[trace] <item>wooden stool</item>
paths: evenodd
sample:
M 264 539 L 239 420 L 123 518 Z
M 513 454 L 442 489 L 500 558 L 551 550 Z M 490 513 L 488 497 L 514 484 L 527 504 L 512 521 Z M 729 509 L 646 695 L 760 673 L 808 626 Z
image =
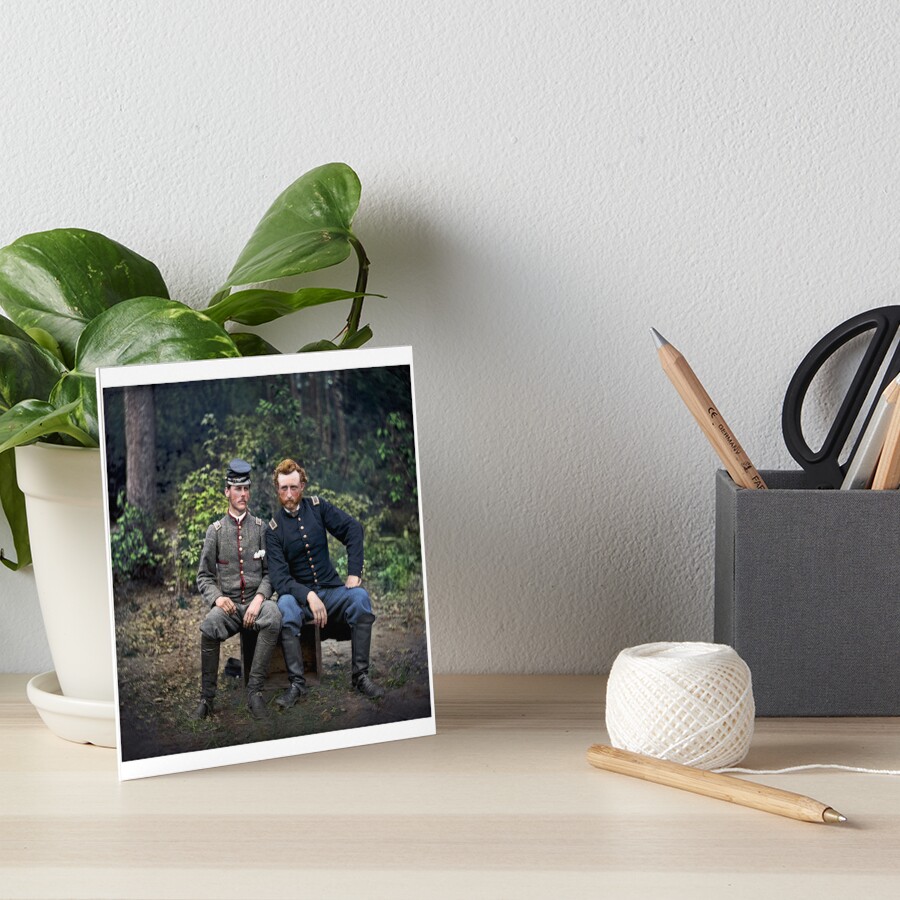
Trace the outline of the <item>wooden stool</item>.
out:
M 350 640 L 350 629 L 345 623 L 335 624 L 328 623 L 323 630 L 313 623 L 304 623 L 300 636 L 305 678 L 311 683 L 318 684 L 321 677 L 322 663 L 321 644 L 322 640 Z M 259 632 L 253 629 L 241 629 L 240 636 L 242 673 L 245 687 L 248 681 Z M 278 659 L 283 655 L 278 650 L 281 640 L 280 635 L 276 648 Z M 283 657 L 280 661 L 283 672 Z M 273 661 L 277 657 L 273 652 Z

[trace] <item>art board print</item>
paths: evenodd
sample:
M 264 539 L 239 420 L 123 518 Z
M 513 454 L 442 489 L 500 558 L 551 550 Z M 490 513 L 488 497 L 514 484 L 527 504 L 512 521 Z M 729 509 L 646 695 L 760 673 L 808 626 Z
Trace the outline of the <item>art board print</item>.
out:
M 435 734 L 412 367 L 410 347 L 286 355 L 101 369 L 97 373 L 115 675 L 115 705 L 120 779 L 127 779 Z

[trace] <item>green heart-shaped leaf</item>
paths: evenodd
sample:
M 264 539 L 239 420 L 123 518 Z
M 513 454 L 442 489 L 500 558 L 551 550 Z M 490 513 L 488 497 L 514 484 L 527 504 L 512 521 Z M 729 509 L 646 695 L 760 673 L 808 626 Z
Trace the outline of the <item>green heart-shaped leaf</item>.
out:
M 4 550 L 0 547 L 0 562 L 9 569 L 16 570 L 30 564 L 32 560 L 27 524 L 24 496 L 17 483 L 14 449 L 0 453 L 0 503 L 11 529 L 17 561 L 10 560 L 5 554 Z
M 304 174 L 281 194 L 262 218 L 227 278 L 226 286 L 235 286 L 261 282 L 322 269 L 342 262 L 351 252 L 351 224 L 359 203 L 361 187 L 356 173 L 344 163 L 329 163 Z M 221 293 L 213 299 L 221 302 Z
M 279 350 L 259 336 L 255 334 L 247 332 L 231 332 L 230 336 L 234 342 L 242 357 L 260 356 L 274 354 L 280 354 Z
M 373 333 L 370 327 L 367 325 L 350 335 L 345 335 L 343 339 L 339 345 L 327 340 L 322 340 L 310 343 L 300 348 L 297 352 L 318 352 L 325 351 L 354 349 L 360 347 L 373 337 Z
M 97 367 L 235 357 L 240 355 L 234 343 L 222 327 L 203 314 L 181 303 L 156 297 L 139 297 L 119 303 L 99 316 L 86 327 L 78 343 L 76 355 L 76 368 L 81 374 L 92 375 Z
M 353 333 L 345 336 L 340 345 L 340 349 L 355 349 L 360 347 L 370 340 L 374 336 L 370 325 L 366 325 Z
M 321 341 L 312 342 L 301 347 L 297 352 L 317 352 L 335 350 L 339 350 L 340 349 L 334 342 L 326 340 L 319 340 Z
M 0 454 L 16 446 L 28 444 L 47 434 L 59 433 L 68 435 L 85 446 L 96 446 L 96 441 L 76 426 L 72 421 L 71 416 L 80 404 L 77 400 L 59 408 L 46 401 L 26 400 L 15 405 L 0 416 Z
M 29 399 L 47 400 L 53 387 L 66 369 L 53 354 L 42 348 L 26 333 L 5 317 L 0 316 L 0 411 L 5 411 L 22 400 Z
M 213 306 L 208 307 L 204 312 L 208 317 L 221 324 L 230 321 L 252 326 L 260 325 L 305 308 L 367 295 L 345 290 L 325 288 L 302 288 L 293 293 L 262 289 L 250 289 L 237 292 Z
M 25 330 L 28 335 L 37 343 L 52 354 L 61 362 L 63 362 L 63 356 L 61 348 L 58 342 L 44 329 L 33 326 Z
M 91 436 L 96 445 L 99 441 L 99 432 L 96 387 L 95 376 L 77 372 L 68 372 L 55 386 L 50 396 L 50 403 L 57 407 L 69 406 L 73 401 L 76 405 L 69 419 L 80 429 Z
M 86 324 L 111 307 L 127 299 L 140 296 L 168 297 L 167 288 L 156 266 L 136 253 L 100 234 L 80 229 L 59 229 L 23 236 L 0 251 L 0 305 L 14 322 L 24 329 L 37 328 L 47 332 L 60 345 L 64 360 L 69 367 L 73 363 L 77 341 Z

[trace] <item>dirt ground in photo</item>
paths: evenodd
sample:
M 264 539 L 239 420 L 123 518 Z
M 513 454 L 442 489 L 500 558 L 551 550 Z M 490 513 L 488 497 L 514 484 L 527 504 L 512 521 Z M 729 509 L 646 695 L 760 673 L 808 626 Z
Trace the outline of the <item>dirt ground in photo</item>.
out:
M 241 659 L 238 635 L 221 644 L 219 684 L 214 716 L 197 722 L 191 718 L 200 696 L 200 625 L 207 608 L 198 595 L 177 603 L 165 588 L 140 587 L 116 607 L 116 627 L 119 692 L 123 761 L 133 760 L 425 718 L 431 715 L 427 646 L 424 622 L 420 616 L 381 614 L 374 625 L 370 657 L 370 675 L 385 691 L 385 697 L 373 701 L 351 688 L 350 642 L 323 641 L 322 646 L 322 671 L 318 684 L 311 679 L 309 696 L 289 710 L 281 710 L 274 701 L 289 686 L 280 646 L 276 646 L 264 692 L 269 717 L 258 722 L 249 715 L 242 677 L 223 673 L 228 658 Z

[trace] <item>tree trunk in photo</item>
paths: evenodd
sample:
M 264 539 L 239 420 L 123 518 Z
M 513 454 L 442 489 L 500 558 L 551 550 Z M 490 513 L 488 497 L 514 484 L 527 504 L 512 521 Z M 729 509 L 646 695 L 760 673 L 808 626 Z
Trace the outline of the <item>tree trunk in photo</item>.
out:
M 349 470 L 348 442 L 346 416 L 344 410 L 344 385 L 343 372 L 335 372 L 335 377 L 332 395 L 335 426 L 338 446 L 337 450 L 341 476 L 347 477 Z
M 304 393 L 304 414 L 313 420 L 318 425 L 320 420 L 319 397 L 319 376 L 315 374 L 305 376 Z
M 155 404 L 152 386 L 134 386 L 124 388 L 124 409 L 126 444 L 126 491 L 128 503 L 153 515 L 156 496 L 156 459 Z
M 332 454 L 332 438 L 331 417 L 328 392 L 327 376 L 323 373 L 318 379 L 319 390 L 318 407 L 318 427 L 321 438 L 323 455 L 330 458 Z

